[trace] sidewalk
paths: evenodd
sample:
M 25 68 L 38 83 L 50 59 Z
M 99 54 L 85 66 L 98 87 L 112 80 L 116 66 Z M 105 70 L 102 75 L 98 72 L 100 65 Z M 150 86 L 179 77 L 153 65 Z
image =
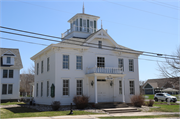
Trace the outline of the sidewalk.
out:
M 96 117 L 111 117 L 113 118 L 115 116 L 142 116 L 147 115 L 145 116 L 150 115 L 159 115 L 174 114 L 180 114 L 180 112 L 137 112 L 133 113 L 124 113 L 114 114 L 110 114 L 94 115 L 84 115 L 68 116 L 62 116 L 46 117 L 30 117 L 32 118 L 25 117 L 24 119 L 99 119 Z M 23 118 L 10 118 L 13 119 L 21 119 Z M 169 119 L 168 117 L 166 118 L 160 118 L 163 119 Z M 171 118 L 174 119 L 180 119 L 178 118 Z M 150 119 L 152 118 L 147 118 Z

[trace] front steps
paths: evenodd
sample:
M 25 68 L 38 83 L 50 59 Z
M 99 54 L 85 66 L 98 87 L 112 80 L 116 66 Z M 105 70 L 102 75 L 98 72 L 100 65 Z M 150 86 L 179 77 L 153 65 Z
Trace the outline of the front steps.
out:
M 112 102 L 109 102 L 105 103 L 99 103 L 95 105 L 96 108 L 101 109 L 107 113 L 111 113 L 109 114 L 114 113 L 121 113 L 136 112 L 140 112 L 140 111 L 133 107 L 129 107 L 128 105 L 124 103 L 114 102 L 110 103 Z
M 107 109 L 103 109 L 104 112 L 105 110 L 105 112 L 110 114 L 115 113 L 123 113 L 136 112 L 141 112 L 135 108 L 128 107 L 126 108 L 119 108 Z

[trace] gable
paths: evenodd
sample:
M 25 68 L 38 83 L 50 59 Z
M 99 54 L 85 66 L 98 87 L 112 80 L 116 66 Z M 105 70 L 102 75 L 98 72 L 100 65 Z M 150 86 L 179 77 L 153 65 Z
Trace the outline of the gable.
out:
M 7 51 L 3 54 L 1 55 L 4 56 L 14 56 L 16 55 L 9 50 Z
M 105 45 L 116 47 L 120 46 L 107 34 L 108 33 L 104 30 L 102 29 L 96 32 L 96 33 L 89 37 L 91 38 L 87 38 L 85 45 L 86 44 L 91 43 L 96 43 L 97 44 L 97 40 L 105 41 L 109 42 L 109 43 Z M 96 39 L 96 42 L 95 41 Z
M 148 82 L 144 88 L 152 88 L 152 87 Z

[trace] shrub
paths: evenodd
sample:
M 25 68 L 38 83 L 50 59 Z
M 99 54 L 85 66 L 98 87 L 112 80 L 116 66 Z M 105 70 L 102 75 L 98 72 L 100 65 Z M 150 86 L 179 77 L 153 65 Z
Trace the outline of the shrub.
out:
M 59 109 L 60 108 L 60 104 L 62 104 L 58 101 L 53 101 L 51 105 L 52 109 L 55 111 Z
M 76 96 L 73 98 L 73 102 L 74 102 L 78 110 L 79 109 L 85 109 L 83 108 L 87 107 L 89 101 L 89 97 L 82 95 L 84 96 Z
M 144 97 L 141 95 L 135 95 L 131 97 L 131 102 L 133 106 L 137 107 L 141 107 L 144 103 Z
M 151 98 L 148 102 L 148 106 L 153 106 L 154 102 Z

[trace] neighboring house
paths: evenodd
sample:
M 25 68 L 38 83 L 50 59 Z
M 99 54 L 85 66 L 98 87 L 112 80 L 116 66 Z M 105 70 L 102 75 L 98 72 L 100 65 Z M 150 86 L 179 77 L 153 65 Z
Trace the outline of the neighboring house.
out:
M 31 58 L 35 64 L 35 73 L 34 89 L 35 87 L 34 96 L 35 102 L 39 104 L 45 104 L 50 105 L 54 101 L 60 101 L 62 105 L 70 105 L 73 101 L 73 97 L 77 95 L 85 95 L 89 97 L 89 102 L 93 103 L 106 102 L 122 102 L 131 103 L 130 98 L 134 95 L 139 95 L 139 77 L 138 56 L 142 53 L 125 47 L 117 44 L 109 35 L 106 30 L 102 28 L 98 30 L 97 27 L 98 16 L 91 15 L 83 13 L 78 13 L 69 20 L 70 26 L 71 28 L 62 34 L 63 41 L 56 44 L 52 44 L 47 47 L 39 52 Z M 121 40 L 126 40 L 124 39 L 118 39 Z
M 0 84 L 1 85 L 0 90 L 1 101 L 6 100 L 10 100 L 8 101 L 15 100 L 19 99 L 20 79 L 20 69 L 23 68 L 23 67 L 19 51 L 19 49 L 4 48 L 0 48 L 1 62 L 1 66 L 0 72 L 1 70 L 0 81 L 1 81 Z
M 147 80 L 145 84 L 142 86 L 142 90 L 143 94 L 154 94 L 160 92 L 162 92 L 160 91 L 167 88 L 171 88 L 179 90 L 179 77 L 175 77 L 177 78 L 169 78 L 155 79 L 151 79 Z

